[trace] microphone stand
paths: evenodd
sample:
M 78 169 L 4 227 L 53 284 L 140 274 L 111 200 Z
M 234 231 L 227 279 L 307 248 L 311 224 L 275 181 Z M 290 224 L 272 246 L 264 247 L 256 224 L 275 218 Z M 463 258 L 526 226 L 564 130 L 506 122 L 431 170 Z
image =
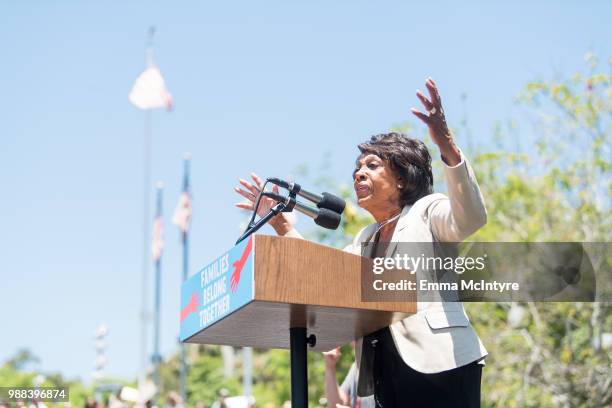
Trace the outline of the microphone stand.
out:
M 235 244 L 236 245 L 261 228 L 272 218 L 282 212 L 291 212 L 295 206 L 297 193 L 292 187 L 289 192 L 288 202 L 286 203 L 280 202 L 270 209 L 268 213 L 255 223 L 253 222 L 262 197 L 265 193 L 265 188 L 269 180 L 266 180 L 260 192 L 250 221 L 245 232 L 239 237 Z
M 277 215 L 282 212 L 284 212 L 287 206 L 283 203 L 279 203 L 271 209 L 267 214 L 254 224 L 250 223 L 246 230 L 238 239 L 235 244 L 236 245 L 258 230 L 262 227 L 273 217 Z

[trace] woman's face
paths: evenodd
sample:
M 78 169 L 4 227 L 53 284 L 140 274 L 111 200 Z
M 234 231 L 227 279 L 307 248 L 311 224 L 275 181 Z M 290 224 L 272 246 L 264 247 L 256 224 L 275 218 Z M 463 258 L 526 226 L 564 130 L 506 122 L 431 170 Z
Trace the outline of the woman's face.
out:
M 356 168 L 353 173 L 354 186 L 359 206 L 370 212 L 378 221 L 383 220 L 396 213 L 400 207 L 399 203 L 400 191 L 398 187 L 400 183 L 399 179 L 391 169 L 386 161 L 374 154 L 366 153 L 357 158 L 356 164 Z

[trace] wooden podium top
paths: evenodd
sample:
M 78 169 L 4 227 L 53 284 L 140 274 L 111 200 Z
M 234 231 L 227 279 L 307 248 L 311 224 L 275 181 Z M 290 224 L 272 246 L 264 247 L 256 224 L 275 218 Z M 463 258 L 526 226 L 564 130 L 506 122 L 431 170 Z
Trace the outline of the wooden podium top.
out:
M 301 239 L 256 235 L 242 242 L 186 281 L 182 287 L 181 340 L 188 343 L 221 344 L 262 348 L 289 348 L 289 327 L 307 327 L 307 335 L 316 334 L 317 340 L 314 350 L 327 351 L 382 328 L 416 311 L 414 299 L 403 302 L 361 302 L 361 274 L 362 262 L 369 267 L 371 260 Z

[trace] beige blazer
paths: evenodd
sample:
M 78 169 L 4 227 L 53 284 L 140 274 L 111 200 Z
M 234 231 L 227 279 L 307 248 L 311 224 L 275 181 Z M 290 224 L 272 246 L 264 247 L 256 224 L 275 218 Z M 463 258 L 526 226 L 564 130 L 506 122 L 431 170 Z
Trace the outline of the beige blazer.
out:
M 441 302 L 417 302 L 417 313 L 397 322 L 390 326 L 392 337 L 401 357 L 408 366 L 422 373 L 435 373 L 456 368 L 484 358 L 488 353 L 470 323 L 462 304 L 458 302 Z M 472 234 L 486 223 L 487 215 L 483 199 L 473 172 L 467 160 L 463 157 L 458 165 L 451 167 L 445 165 L 444 173 L 448 190 L 448 197 L 442 194 L 431 194 L 404 208 L 396 226 L 391 242 L 386 253 L 386 257 L 393 257 L 403 249 L 397 242 L 460 242 Z M 370 344 L 364 344 L 363 338 L 357 341 L 356 353 L 359 376 L 358 394 L 362 396 L 373 394 L 374 390 L 372 374 L 374 353 Z M 357 254 L 361 254 L 361 243 L 371 241 L 378 225 L 372 224 L 362 230 L 345 250 Z

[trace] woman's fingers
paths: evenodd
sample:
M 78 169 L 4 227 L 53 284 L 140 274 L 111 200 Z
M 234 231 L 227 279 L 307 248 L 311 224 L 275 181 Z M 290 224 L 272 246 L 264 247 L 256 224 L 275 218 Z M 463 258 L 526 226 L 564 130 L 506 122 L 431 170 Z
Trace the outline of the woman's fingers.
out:
M 431 98 L 431 100 L 435 107 L 439 109 L 441 108 L 441 99 L 436 86 L 432 78 L 431 77 L 427 79 L 425 83 Z
M 415 108 L 411 108 L 411 112 L 420 119 L 426 124 L 429 125 L 430 120 L 429 116 L 421 112 Z
M 255 186 L 253 185 L 249 182 L 243 179 L 239 179 L 239 183 L 243 186 L 255 196 L 259 194 L 259 189 Z
M 243 179 L 238 179 L 240 185 L 235 187 L 234 191 L 244 197 L 247 201 L 235 204 L 236 207 L 247 210 L 254 211 L 255 203 L 266 181 L 254 173 L 251 173 L 252 183 Z M 263 196 L 261 199 L 258 209 L 258 213 L 267 211 L 275 205 L 276 205 L 276 200 Z M 271 190 L 275 193 L 279 193 L 279 186 L 273 185 Z
M 264 184 L 264 180 L 260 178 L 257 174 L 253 173 L 251 173 L 251 176 L 253 180 L 254 180 L 256 184 L 259 188 L 260 189 L 262 188 Z
M 430 100 L 419 90 L 417 90 L 416 94 L 417 96 L 423 104 L 427 111 L 431 111 L 434 106 Z
M 244 202 L 240 203 L 236 203 L 235 206 L 239 208 L 252 211 L 254 208 L 254 204 L 251 202 Z
M 243 190 L 238 187 L 235 187 L 234 190 L 239 194 L 246 198 L 248 200 L 252 202 L 255 201 L 256 196 L 253 194 L 249 192 Z

